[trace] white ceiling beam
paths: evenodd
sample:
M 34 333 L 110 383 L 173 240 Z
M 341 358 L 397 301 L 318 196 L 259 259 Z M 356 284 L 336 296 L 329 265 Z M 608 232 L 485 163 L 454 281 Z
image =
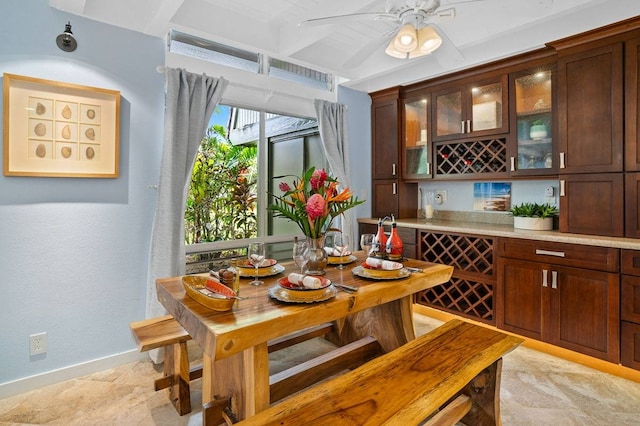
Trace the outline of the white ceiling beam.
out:
M 170 24 L 173 17 L 184 2 L 184 0 L 163 0 L 156 10 L 149 22 L 144 29 L 145 34 L 161 37 L 163 37 L 170 28 Z
M 49 0 L 49 5 L 54 8 L 67 12 L 74 14 L 80 15 L 84 13 L 85 6 L 86 4 L 86 0 Z

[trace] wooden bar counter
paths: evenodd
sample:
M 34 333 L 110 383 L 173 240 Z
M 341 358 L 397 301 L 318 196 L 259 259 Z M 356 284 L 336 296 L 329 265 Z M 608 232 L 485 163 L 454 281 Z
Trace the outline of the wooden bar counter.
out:
M 447 282 L 451 276 L 453 267 L 414 260 L 405 261 L 404 266 L 421 268 L 423 272 L 415 272 L 406 278 L 393 280 L 372 280 L 353 275 L 351 270 L 365 260 L 362 252 L 354 254 L 359 258 L 342 271 L 328 265 L 326 277 L 333 282 L 358 287 L 358 292 L 350 293 L 339 290 L 335 297 L 325 301 L 312 303 L 285 303 L 272 299 L 268 293 L 268 288 L 277 284 L 279 279 L 299 270 L 292 262 L 283 264 L 285 271 L 275 276 L 263 278 L 263 286 L 251 286 L 249 278 L 241 280 L 240 295 L 247 298 L 236 302 L 230 312 L 216 312 L 201 305 L 185 294 L 180 277 L 158 279 L 156 283 L 159 300 L 173 317 L 182 325 L 203 350 L 203 403 L 224 399 L 229 400 L 234 414 L 241 420 L 270 407 L 270 390 L 267 342 L 310 327 L 330 322 L 334 323 L 336 344 L 344 345 L 369 336 L 377 340 L 383 352 L 388 352 L 415 338 L 412 315 L 412 295 L 427 288 Z

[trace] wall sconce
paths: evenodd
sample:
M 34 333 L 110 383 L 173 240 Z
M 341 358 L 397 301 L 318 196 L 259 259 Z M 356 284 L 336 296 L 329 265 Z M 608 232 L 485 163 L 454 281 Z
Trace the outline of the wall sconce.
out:
M 77 43 L 75 39 L 71 30 L 71 25 L 69 21 L 65 26 L 64 32 L 57 36 L 56 41 L 57 46 L 62 50 L 67 52 L 71 52 L 77 49 Z

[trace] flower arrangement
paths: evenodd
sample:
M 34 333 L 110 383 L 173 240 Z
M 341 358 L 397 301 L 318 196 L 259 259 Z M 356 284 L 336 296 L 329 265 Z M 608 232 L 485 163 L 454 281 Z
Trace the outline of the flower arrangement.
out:
M 296 177 L 291 185 L 285 182 L 280 182 L 279 189 L 285 194 L 281 196 L 274 195 L 275 201 L 274 205 L 269 206 L 269 210 L 274 211 L 274 217 L 285 217 L 296 223 L 306 236 L 312 238 L 319 238 L 330 228 L 333 219 L 347 210 L 365 202 L 353 196 L 348 187 L 338 192 L 339 182 L 334 178 L 330 177 L 324 169 L 316 169 L 312 166 L 300 177 Z

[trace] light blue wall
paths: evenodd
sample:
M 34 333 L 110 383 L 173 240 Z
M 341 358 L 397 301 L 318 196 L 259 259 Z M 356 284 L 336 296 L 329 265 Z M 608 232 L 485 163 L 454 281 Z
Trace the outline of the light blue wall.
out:
M 122 99 L 120 145 L 120 177 L 116 179 L 0 177 L 0 386 L 15 380 L 135 350 L 127 323 L 144 318 L 150 232 L 155 207 L 156 191 L 147 187 L 157 184 L 163 131 L 164 77 L 155 71 L 156 66 L 165 64 L 163 40 L 70 15 L 49 7 L 48 0 L 4 0 L 0 7 L 0 72 L 9 73 L 121 91 Z M 68 20 L 80 46 L 72 54 L 56 48 L 55 39 Z M 29 357 L 29 334 L 48 332 L 48 352 L 44 355 Z

